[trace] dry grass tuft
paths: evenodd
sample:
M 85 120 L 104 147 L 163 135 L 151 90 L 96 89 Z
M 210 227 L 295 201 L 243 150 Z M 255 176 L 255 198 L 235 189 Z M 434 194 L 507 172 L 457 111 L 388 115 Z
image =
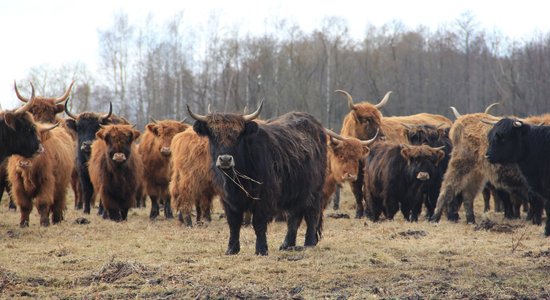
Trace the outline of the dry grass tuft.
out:
M 212 223 L 190 228 L 182 227 L 174 220 L 148 221 L 148 209 L 135 209 L 131 211 L 127 222 L 115 223 L 71 209 L 67 210 L 64 223 L 40 229 L 36 209 L 31 215 L 30 228 L 18 228 L 19 213 L 8 212 L 5 198 L 0 208 L 0 298 L 49 298 L 182 299 L 233 298 L 262 299 L 377 299 L 381 298 L 434 299 L 550 299 L 550 239 L 544 237 L 542 228 L 520 220 L 504 220 L 502 214 L 492 213 L 475 216 L 482 221 L 478 226 L 443 221 L 437 225 L 426 222 L 409 223 L 399 217 L 394 221 L 373 222 L 346 218 L 354 214 L 351 194 L 346 190 L 342 197 L 344 210 L 326 212 L 325 220 L 323 238 L 317 248 L 307 249 L 297 247 L 292 251 L 277 251 L 284 236 L 286 224 L 272 223 L 268 229 L 269 257 L 254 256 L 255 235 L 251 227 L 243 228 L 241 236 L 241 254 L 225 257 L 228 229 L 219 206 L 215 207 Z M 299 244 L 303 243 L 303 227 L 299 234 Z

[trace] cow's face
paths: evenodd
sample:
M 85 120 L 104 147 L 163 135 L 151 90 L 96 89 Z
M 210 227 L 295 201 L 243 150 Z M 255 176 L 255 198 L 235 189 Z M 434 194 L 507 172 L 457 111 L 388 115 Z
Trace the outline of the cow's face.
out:
M 246 139 L 251 137 L 256 134 L 258 127 L 257 123 L 253 121 L 246 121 L 242 115 L 232 114 L 212 114 L 207 116 L 205 121 L 197 120 L 194 124 L 193 128 L 200 136 L 207 136 L 209 140 L 211 152 L 215 162 L 216 167 L 223 169 L 229 169 L 235 167 L 235 156 L 240 153 L 244 153 L 243 149 Z
M 0 113 L 0 120 L 7 126 L 6 131 L 5 140 L 1 142 L 4 144 L 2 147 L 7 144 L 11 150 L 12 153 L 20 155 L 27 158 L 31 157 L 42 149 L 39 138 L 37 127 L 31 114 L 27 112 L 8 111 L 6 112 Z
M 182 122 L 167 120 L 163 121 L 157 121 L 150 123 L 146 125 L 146 130 L 147 130 L 154 134 L 156 139 L 160 141 L 158 150 L 163 156 L 168 157 L 171 155 L 171 151 L 170 146 L 172 140 L 177 133 L 184 131 L 190 126 Z
M 107 156 L 116 164 L 123 164 L 130 158 L 132 143 L 140 136 L 140 132 L 134 129 L 132 125 L 110 125 L 102 127 L 96 134 L 96 137 L 103 140 L 107 146 Z
M 488 132 L 488 138 L 489 146 L 485 156 L 490 163 L 499 163 L 501 164 L 517 162 L 522 155 L 523 151 L 523 147 L 521 142 L 522 136 L 524 136 L 529 129 L 529 125 L 524 124 L 520 121 L 508 118 L 504 118 L 496 123 L 492 129 Z
M 380 127 L 382 115 L 378 109 L 372 105 L 368 103 L 359 103 L 361 104 L 356 104 L 349 114 L 353 119 L 355 128 L 356 138 L 364 140 L 370 139 L 375 136 L 376 132 Z
M 413 178 L 419 181 L 424 182 L 428 181 L 432 178 L 439 163 L 445 156 L 445 151 L 425 145 L 417 146 L 409 146 L 403 144 L 401 147 L 401 155 L 407 162 L 407 175 L 409 178 Z
M 448 139 L 449 127 L 445 128 L 437 128 L 436 126 L 428 125 L 406 125 L 407 138 L 411 145 L 429 145 L 433 147 L 445 146 Z
M 67 119 L 66 122 L 67 127 L 74 131 L 78 137 L 78 149 L 84 154 L 89 155 L 91 152 L 91 146 L 96 137 L 96 133 L 100 130 L 101 126 L 111 124 L 111 118 L 105 118 L 98 114 L 86 112 L 81 114 L 75 119 Z
M 345 141 L 330 138 L 329 142 L 330 164 L 331 171 L 333 175 L 338 182 L 348 181 L 352 182 L 356 180 L 358 175 L 359 161 L 361 159 L 369 153 L 369 149 L 366 145 L 362 145 L 358 139 L 348 137 Z

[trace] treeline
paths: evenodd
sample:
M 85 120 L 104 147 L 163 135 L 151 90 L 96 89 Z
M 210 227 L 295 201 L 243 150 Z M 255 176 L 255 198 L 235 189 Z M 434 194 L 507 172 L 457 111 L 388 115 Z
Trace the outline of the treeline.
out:
M 97 74 L 91 74 L 87 66 L 76 64 L 56 69 L 40 66 L 30 70 L 29 79 L 39 83 L 38 93 L 61 93 L 72 77 L 77 80 L 71 103 L 74 112 L 89 110 L 106 111 L 109 101 L 113 102 L 116 113 L 127 117 L 141 128 L 148 122 L 149 117 L 181 119 L 187 116 L 186 103 L 199 113 L 206 113 L 208 104 L 216 111 L 239 112 L 254 109 L 261 99 L 266 99 L 261 118 L 270 118 L 292 110 L 307 111 L 318 117 L 326 126 L 339 130 L 343 117 L 348 110 L 345 98 L 333 90 L 344 89 L 351 93 L 356 101 L 378 102 L 387 91 L 393 91 L 389 103 L 383 110 L 386 115 L 403 115 L 426 111 L 451 116 L 449 106 L 453 105 L 462 113 L 482 111 L 491 102 L 503 103 L 498 113 L 522 115 L 546 113 L 550 89 L 550 34 L 532 35 L 529 40 L 515 41 L 496 33 L 489 33 L 479 28 L 472 14 L 465 13 L 450 25 L 430 30 L 422 27 L 412 30 L 397 22 L 380 27 L 369 27 L 362 40 L 352 39 L 344 19 L 326 18 L 318 30 L 309 33 L 283 20 L 273 25 L 273 31 L 260 35 L 242 35 L 239 28 L 221 29 L 213 18 L 203 30 L 188 26 L 182 13 L 160 25 L 155 24 L 152 17 L 139 24 L 130 24 L 127 15 L 122 13 L 115 16 L 112 27 L 99 31 L 100 63 Z

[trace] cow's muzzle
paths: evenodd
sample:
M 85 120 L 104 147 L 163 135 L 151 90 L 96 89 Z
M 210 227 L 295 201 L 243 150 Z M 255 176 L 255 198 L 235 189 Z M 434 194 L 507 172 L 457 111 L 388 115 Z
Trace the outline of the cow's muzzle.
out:
M 353 182 L 357 180 L 357 175 L 348 173 L 346 173 L 342 176 L 342 180 L 344 181 L 348 181 Z
M 118 163 L 121 163 L 126 161 L 126 159 L 127 159 L 125 154 L 120 152 L 118 153 L 113 154 L 112 160 Z
M 46 150 L 45 149 L 42 144 L 39 144 L 39 146 L 36 152 L 37 154 L 41 154 L 42 153 Z
M 162 147 L 160 151 L 162 155 L 166 156 L 170 156 L 171 155 L 171 151 L 170 147 Z
M 428 172 L 419 172 L 417 175 L 416 179 L 420 180 L 421 181 L 426 181 L 430 179 L 430 176 Z
M 92 141 L 85 141 L 81 143 L 81 148 L 80 146 L 81 151 L 88 153 L 92 152 L 91 151 L 91 149 Z
M 219 155 L 216 161 L 216 167 L 224 169 L 228 169 L 234 167 L 235 165 L 234 160 L 232 155 Z
M 30 168 L 32 166 L 32 162 L 29 160 L 23 159 L 18 162 L 19 167 L 25 169 Z

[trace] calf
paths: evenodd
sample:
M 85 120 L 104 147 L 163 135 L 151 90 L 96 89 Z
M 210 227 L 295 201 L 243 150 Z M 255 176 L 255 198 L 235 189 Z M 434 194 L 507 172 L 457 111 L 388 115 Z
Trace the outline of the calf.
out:
M 347 182 L 353 182 L 357 180 L 358 174 L 359 161 L 368 154 L 369 150 L 368 145 L 374 142 L 378 136 L 376 135 L 371 139 L 366 141 L 362 141 L 352 137 L 343 137 L 327 129 L 325 129 L 329 138 L 327 150 L 327 172 L 323 189 L 323 209 L 326 209 L 330 201 L 331 196 L 335 193 L 337 186 Z
M 382 211 L 388 219 L 392 219 L 400 206 L 405 219 L 412 221 L 417 221 L 422 207 L 423 195 L 430 186 L 434 176 L 437 171 L 437 165 L 445 158 L 444 146 L 433 148 L 427 145 L 413 146 L 388 142 L 384 142 L 373 145 L 365 163 L 365 196 L 371 220 L 378 221 Z
M 102 127 L 96 134 L 97 139 L 93 142 L 89 165 L 89 172 L 94 189 L 97 193 L 105 210 L 104 219 L 107 216 L 112 220 L 116 221 L 127 220 L 128 209 L 135 205 L 136 195 L 143 173 L 143 166 L 134 142 L 139 137 L 140 132 L 136 130 L 130 125 L 108 125 Z
M 189 113 L 196 121 L 193 127 L 197 134 L 208 137 L 213 168 L 215 173 L 215 184 L 223 192 L 222 197 L 224 209 L 230 229 L 228 248 L 225 254 L 237 254 L 240 250 L 240 232 L 244 211 L 252 211 L 253 216 L 252 223 L 256 236 L 256 255 L 268 255 L 268 250 L 266 232 L 268 223 L 277 211 L 283 211 L 288 213 L 286 237 L 279 249 L 290 249 L 295 246 L 298 226 L 304 218 L 307 224 L 305 246 L 315 246 L 318 242 L 322 229 L 322 190 L 325 179 L 327 154 L 326 135 L 320 122 L 307 113 L 294 112 L 260 123 L 254 122 L 261 110 L 263 101 L 256 111 L 248 115 L 215 113 L 204 116 L 193 113 L 188 107 Z
M 25 227 L 29 226 L 29 215 L 33 206 L 33 199 L 35 199 L 35 204 L 40 216 L 40 226 L 48 226 L 50 223 L 49 219 L 50 211 L 52 214 L 52 223 L 55 224 L 59 222 L 63 219 L 63 211 L 65 207 L 66 190 L 70 182 L 71 173 L 74 167 L 75 155 L 73 147 L 73 142 L 70 136 L 64 128 L 55 128 L 51 132 L 46 129 L 41 129 L 41 137 L 44 147 L 44 151 L 31 159 L 16 155 L 9 158 L 8 165 L 8 176 L 12 186 L 12 193 L 18 206 L 19 206 L 21 214 L 20 226 Z
M 191 127 L 182 132 L 177 134 L 173 139 L 171 144 L 172 154 L 172 171 L 169 189 L 174 206 L 179 212 L 179 220 L 187 226 L 192 226 L 191 214 L 192 206 L 196 207 L 197 214 L 196 219 L 198 223 L 201 219 L 203 214 L 207 221 L 211 221 L 211 210 L 212 200 L 215 195 L 220 194 L 216 189 L 214 182 L 214 173 L 211 167 L 211 161 L 208 138 L 198 135 Z
M 65 112 L 69 118 L 65 121 L 67 126 L 77 137 L 77 143 L 76 148 L 77 156 L 76 166 L 80 183 L 80 197 L 79 202 L 84 204 L 84 213 L 90 214 L 94 193 L 93 186 L 90 180 L 90 176 L 88 170 L 88 162 L 91 152 L 91 146 L 96 137 L 96 134 L 102 125 L 115 124 L 128 124 L 127 120 L 116 116 L 112 114 L 112 104 L 110 103 L 109 111 L 106 115 L 90 112 L 86 112 L 76 115 L 72 114 L 68 108 L 68 100 L 65 103 Z
M 159 214 L 159 208 L 158 199 L 164 201 L 164 212 L 166 218 L 173 218 L 171 207 L 171 201 L 168 187 L 170 182 L 171 171 L 170 164 L 172 150 L 170 146 L 172 140 L 177 133 L 182 132 L 190 126 L 182 122 L 169 120 L 159 121 L 152 120 L 153 122 L 146 125 L 146 129 L 141 139 L 139 147 L 139 151 L 141 155 L 144 167 L 144 172 L 148 175 L 144 177 L 145 190 L 151 200 L 151 204 L 150 219 L 155 219 Z
M 550 180 L 550 158 L 547 156 L 550 149 L 550 126 L 531 126 L 519 120 L 510 118 L 505 118 L 500 120 L 492 127 L 487 136 L 489 143 L 485 156 L 491 164 L 500 164 L 504 165 L 517 164 L 517 165 L 527 180 L 530 188 L 530 196 L 540 199 L 531 203 L 544 203 L 547 219 L 546 218 L 545 235 L 550 237 L 550 187 L 548 183 Z

